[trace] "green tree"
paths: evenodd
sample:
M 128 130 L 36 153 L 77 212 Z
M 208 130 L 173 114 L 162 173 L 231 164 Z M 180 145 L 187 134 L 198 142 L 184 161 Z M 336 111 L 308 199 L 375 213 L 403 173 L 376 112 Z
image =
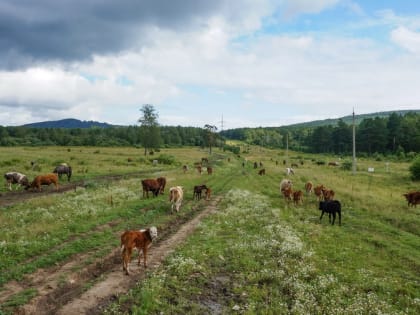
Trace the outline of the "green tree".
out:
M 204 127 L 205 131 L 205 140 L 209 148 L 209 152 L 211 155 L 212 151 L 212 147 L 215 143 L 215 137 L 216 139 L 215 132 L 217 129 L 217 127 L 213 125 L 206 124 Z
M 145 104 L 140 110 L 142 113 L 142 117 L 137 120 L 140 124 L 140 140 L 143 145 L 145 150 L 143 155 L 147 155 L 147 149 L 155 149 L 159 148 L 160 142 L 160 135 L 159 126 L 157 121 L 158 117 L 158 114 L 155 109 L 153 105 Z

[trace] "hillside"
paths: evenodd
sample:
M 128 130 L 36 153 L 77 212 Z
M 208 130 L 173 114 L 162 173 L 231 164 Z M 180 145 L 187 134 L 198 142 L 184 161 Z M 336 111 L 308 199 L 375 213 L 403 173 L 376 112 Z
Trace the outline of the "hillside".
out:
M 112 127 L 115 125 L 93 121 L 83 121 L 76 119 L 68 118 L 70 119 L 65 119 L 53 121 L 48 121 L 32 123 L 23 125 L 23 127 L 40 128 L 85 128 L 98 127 L 105 128 Z
M 287 127 L 303 127 L 312 128 L 321 126 L 332 125 L 336 125 L 340 119 L 347 124 L 351 124 L 353 119 L 352 115 L 348 115 L 340 118 L 319 120 L 308 122 L 287 125 Z M 355 115 L 355 124 L 359 124 L 362 120 L 377 117 L 382 118 L 390 116 L 393 113 L 403 116 L 410 112 L 416 113 L 420 113 L 420 110 L 402 110 L 400 111 L 388 111 L 380 112 L 365 114 Z

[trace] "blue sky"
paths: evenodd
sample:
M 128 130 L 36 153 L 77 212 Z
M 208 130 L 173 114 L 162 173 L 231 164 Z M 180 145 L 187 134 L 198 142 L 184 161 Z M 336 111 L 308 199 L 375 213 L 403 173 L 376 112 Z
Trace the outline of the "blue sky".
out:
M 391 110 L 420 109 L 420 4 L 416 1 L 298 0 L 200 0 L 88 1 L 76 0 L 69 2 L 42 0 L 35 2 L 21 2 L 3 0 L 0 6 L 0 119 L 0 125 L 19 125 L 32 122 L 72 118 L 128 125 L 136 124 L 143 104 L 153 104 L 159 114 L 159 122 L 164 125 L 201 126 L 211 124 L 220 127 L 223 115 L 224 129 L 241 127 L 278 126 L 313 120 L 341 117 L 355 112 L 359 114 Z

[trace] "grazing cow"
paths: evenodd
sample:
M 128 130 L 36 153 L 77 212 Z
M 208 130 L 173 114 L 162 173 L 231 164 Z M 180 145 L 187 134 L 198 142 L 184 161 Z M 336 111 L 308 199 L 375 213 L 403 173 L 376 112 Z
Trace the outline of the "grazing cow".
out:
M 255 162 L 254 162 L 253 166 L 254 164 L 254 169 L 258 168 L 258 164 L 259 163 Z
M 206 199 L 207 201 L 210 200 L 212 190 L 211 192 L 211 190 L 208 186 L 206 189 Z
M 201 174 L 202 172 L 202 166 L 200 165 L 198 165 L 197 168 L 198 173 Z
M 177 212 L 178 212 L 182 203 L 183 199 L 183 190 L 181 186 L 174 186 L 176 187 L 171 187 L 169 191 L 169 200 L 171 203 L 171 213 L 173 213 L 174 207 Z
M 292 167 L 298 168 L 298 164 L 296 163 L 292 163 L 291 166 Z
M 208 164 L 209 163 L 208 158 L 203 157 L 201 160 L 202 163 L 204 163 Z
M 188 166 L 187 165 L 183 165 L 183 171 L 185 174 L 188 170 Z
M 204 185 L 200 185 L 194 186 L 193 193 L 193 199 L 196 200 L 200 200 L 201 198 L 202 190 L 207 189 L 207 186 L 203 184 Z
M 27 176 L 18 172 L 8 172 L 4 174 L 4 178 L 6 179 L 6 183 L 8 186 L 8 188 L 11 192 L 12 188 L 12 184 L 17 184 L 16 189 L 20 186 L 24 186 L 26 190 L 27 189 L 29 185 L 29 182 Z
M 265 175 L 265 169 L 261 169 L 260 171 L 259 169 L 258 175 Z
M 280 183 L 280 192 L 282 193 L 284 189 L 289 188 L 293 187 L 292 186 L 292 181 L 288 179 L 283 179 Z
M 335 193 L 333 190 L 328 189 L 324 188 L 323 190 L 322 188 L 322 192 L 323 198 L 325 201 L 332 200 L 334 199 Z
M 164 190 L 166 185 L 166 178 L 164 177 L 158 177 L 157 180 L 160 186 L 159 190 L 160 194 L 164 194 Z
M 320 201 L 323 199 L 323 194 L 322 192 L 324 188 L 325 190 L 325 188 L 322 184 L 320 185 L 319 185 L 315 187 L 314 188 L 314 193 L 316 196 L 319 202 Z
M 55 190 L 58 190 L 58 177 L 56 173 L 52 173 L 44 175 L 39 175 L 35 177 L 30 186 L 31 189 L 37 188 L 39 192 L 40 191 L 42 190 L 41 187 L 43 185 L 47 185 L 54 184 L 55 186 Z M 28 186 L 27 189 L 29 188 Z
M 319 206 L 319 210 L 323 211 L 322 212 L 320 218 L 320 222 L 325 212 L 329 214 L 329 221 L 333 226 L 335 221 L 336 215 L 338 212 L 339 220 L 339 225 L 341 225 L 341 205 L 339 201 L 337 200 L 331 200 L 327 201 L 320 201 Z M 332 223 L 331 220 L 331 214 L 333 217 Z
M 339 162 L 333 161 L 335 162 L 330 162 L 329 161 L 328 166 L 339 166 Z
M 141 181 L 142 185 L 143 195 L 143 199 L 146 195 L 147 198 L 149 198 L 148 192 L 151 191 L 154 197 L 158 196 L 161 190 L 161 183 L 156 179 L 145 179 Z
M 147 249 L 151 246 L 152 242 L 157 236 L 157 227 L 150 227 L 149 229 L 136 231 L 125 231 L 121 236 L 121 253 L 123 265 L 123 271 L 125 271 L 126 275 L 129 275 L 129 266 L 131 259 L 133 249 L 137 247 L 138 253 L 138 265 L 140 265 L 140 261 L 141 253 L 142 251 L 144 258 L 144 268 L 147 268 Z
M 64 173 L 67 177 L 67 178 L 69 182 L 72 175 L 72 170 L 71 166 L 70 166 L 65 163 L 63 163 L 55 167 L 56 168 L 52 172 L 58 174 L 58 176 L 61 180 L 61 178 Z
M 406 199 L 408 203 L 408 206 L 416 207 L 418 203 L 419 205 L 420 203 L 420 191 L 412 191 L 414 192 L 409 192 L 402 195 L 406 198 Z
M 210 168 L 208 165 L 207 170 L 208 175 L 212 175 L 213 170 L 211 166 Z
M 300 190 L 296 191 L 294 191 L 293 194 L 293 200 L 295 205 L 302 204 L 303 202 L 303 192 Z
M 308 196 L 313 190 L 313 186 L 312 182 L 308 181 L 305 185 L 305 191 Z
M 291 174 L 294 175 L 294 171 L 293 168 L 286 168 L 286 174 L 289 175 Z
M 293 192 L 291 187 L 288 187 L 284 189 L 283 188 L 282 193 L 284 197 L 287 201 L 291 201 L 293 196 Z

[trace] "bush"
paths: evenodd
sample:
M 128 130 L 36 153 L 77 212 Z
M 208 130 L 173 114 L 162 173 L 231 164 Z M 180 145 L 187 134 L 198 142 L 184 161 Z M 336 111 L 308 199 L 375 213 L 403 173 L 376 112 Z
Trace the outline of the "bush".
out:
M 411 179 L 414 180 L 420 180 L 420 158 L 416 158 L 413 162 L 409 168 L 409 170 L 411 174 Z
M 153 160 L 158 160 L 159 164 L 163 164 L 170 165 L 174 164 L 176 161 L 175 157 L 171 155 L 165 154 L 160 154 L 157 158 L 151 159 L 150 158 L 151 163 Z
M 344 170 L 352 170 L 352 161 L 350 161 L 346 160 L 345 162 L 344 160 L 341 166 L 341 169 Z

